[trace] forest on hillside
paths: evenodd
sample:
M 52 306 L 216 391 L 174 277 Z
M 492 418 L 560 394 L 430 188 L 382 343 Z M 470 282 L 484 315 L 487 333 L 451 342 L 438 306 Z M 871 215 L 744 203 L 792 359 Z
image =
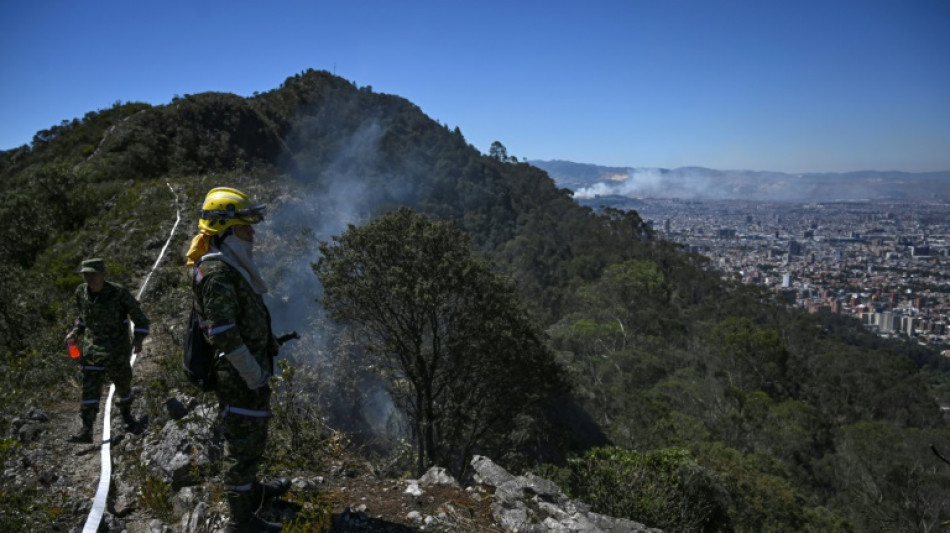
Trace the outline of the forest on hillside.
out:
M 247 98 L 221 92 L 184 95 L 163 106 L 123 102 L 38 132 L 29 144 L 0 154 L 0 398 L 9 407 L 0 418 L 0 460 L 6 461 L 18 438 L 10 432 L 13 416 L 60 395 L 70 372 L 61 354 L 71 292 L 81 279 L 75 268 L 84 257 L 106 256 L 112 278 L 133 287 L 155 260 L 181 202 L 188 229 L 173 245 L 183 249 L 205 191 L 217 185 L 238 186 L 270 205 L 260 256 L 272 285 L 275 328 L 299 329 L 304 341 L 288 350 L 283 370 L 294 373 L 294 386 L 319 389 L 321 415 L 399 477 L 438 463 L 461 476 L 472 453 L 486 455 L 515 471 L 537 471 L 602 514 L 626 517 L 669 531 L 947 531 L 950 520 L 950 466 L 933 452 L 950 453 L 950 425 L 937 406 L 934 387 L 950 383 L 950 367 L 937 353 L 918 345 L 878 339 L 850 320 L 790 310 L 771 293 L 722 279 L 706 259 L 656 237 L 634 211 L 581 207 L 542 170 L 507 155 L 500 143 L 486 156 L 467 143 L 461 131 L 436 122 L 405 98 L 379 93 L 322 71 L 307 71 L 288 78 L 279 88 Z M 390 342 L 406 331 L 385 328 L 403 317 L 368 313 L 380 301 L 433 319 L 414 334 L 446 341 L 417 355 L 442 360 L 448 370 L 417 379 L 410 367 L 383 364 L 400 351 Z M 180 341 L 173 325 L 181 324 L 190 298 L 178 255 L 158 270 L 145 302 L 158 334 Z M 273 455 L 287 462 L 302 460 L 293 449 L 320 429 L 279 420 Z M 6 489 L 0 489 L 0 510 L 36 519 L 55 504 L 41 499 L 26 512 Z M 364 294 L 344 292 L 354 281 L 340 275 L 356 263 L 378 276 L 358 279 L 375 289 Z M 189 385 L 177 374 L 147 385 L 157 399 Z M 370 411 L 380 400 L 366 391 L 383 391 L 391 405 L 382 426 Z M 408 393 L 427 383 L 439 391 L 420 400 Z M 412 442 L 411 459 L 404 461 L 402 441 Z M 181 353 L 166 353 L 172 373 Z M 337 303 L 367 301 L 349 309 Z

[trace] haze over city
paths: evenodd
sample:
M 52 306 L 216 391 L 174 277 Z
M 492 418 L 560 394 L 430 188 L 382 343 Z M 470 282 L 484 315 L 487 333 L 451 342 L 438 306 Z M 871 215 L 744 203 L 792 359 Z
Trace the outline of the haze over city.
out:
M 926 172 L 950 170 L 950 31 L 950 3 L 943 0 L 896 2 L 885 0 L 806 1 L 790 3 L 738 1 L 452 2 L 387 2 L 376 0 L 346 3 L 283 2 L 266 6 L 248 2 L 172 2 L 13 3 L 7 6 L 0 27 L 0 62 L 7 82 L 0 86 L 0 150 L 28 144 L 36 132 L 126 100 L 166 105 L 176 96 L 217 90 L 247 96 L 277 88 L 285 78 L 310 68 L 327 70 L 373 91 L 403 96 L 449 128 L 458 127 L 469 142 L 486 154 L 493 141 L 501 141 L 518 160 L 565 160 L 609 166 L 671 168 L 688 166 L 787 172 L 842 172 L 873 169 Z

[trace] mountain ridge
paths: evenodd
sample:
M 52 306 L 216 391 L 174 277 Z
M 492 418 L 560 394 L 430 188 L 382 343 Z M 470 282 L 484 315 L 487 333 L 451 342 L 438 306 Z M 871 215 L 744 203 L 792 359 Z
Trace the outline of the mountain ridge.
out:
M 168 248 L 182 252 L 159 265 L 142 301 L 154 325 L 136 380 L 136 415 L 149 419 L 144 433 L 117 446 L 124 458 L 113 473 L 127 502 L 109 530 L 119 532 L 123 521 L 145 527 L 151 519 L 179 523 L 184 494 L 142 457 L 143 443 L 175 423 L 166 405 L 173 399 L 214 412 L 213 399 L 188 389 L 180 368 L 181 333 L 191 298 L 183 259 L 202 199 L 211 186 L 234 185 L 270 207 L 255 239 L 275 331 L 297 330 L 302 338 L 282 348 L 275 382 L 268 473 L 339 478 L 292 497 L 315 530 L 323 519 L 349 516 L 366 494 L 331 489 L 349 477 L 331 453 L 343 450 L 373 481 L 390 498 L 391 524 L 406 522 L 398 480 L 417 475 L 412 442 L 380 383 L 384 378 L 351 324 L 335 324 L 320 312 L 320 288 L 312 270 L 316 244 L 404 206 L 466 232 L 473 253 L 510 281 L 542 332 L 553 359 L 568 372 L 573 387 L 542 411 L 523 413 L 515 430 L 476 436 L 470 449 L 516 474 L 534 470 L 595 511 L 673 530 L 739 531 L 873 531 L 888 525 L 949 518 L 943 498 L 950 480 L 925 443 L 950 441 L 934 397 L 950 363 L 924 347 L 881 340 L 840 316 L 796 312 L 772 295 L 722 278 L 708 259 L 659 238 L 634 210 L 584 208 L 538 166 L 480 153 L 455 130 L 433 120 L 406 99 L 377 93 L 325 72 L 309 71 L 289 78 L 279 88 L 247 99 L 223 93 L 188 94 L 163 107 L 127 103 L 39 133 L 32 147 L 0 153 L 0 312 L 0 401 L 7 405 L 0 429 L 11 437 L 0 444 L 0 459 L 17 477 L 0 490 L 0 527 L 66 531 L 83 511 L 81 472 L 89 460 L 62 440 L 74 419 L 79 386 L 63 345 L 80 258 L 105 256 L 111 279 L 133 287 L 155 261 L 180 207 L 184 226 Z M 514 373 L 445 387 L 476 408 L 524 384 Z M 24 432 L 10 413 L 30 419 L 30 405 L 49 410 L 53 423 Z M 204 476 L 189 500 L 221 507 L 215 483 Z M 517 405 L 495 404 L 503 420 L 512 420 Z M 468 460 L 469 451 L 445 447 L 448 459 Z M 486 350 L 472 350 L 464 363 L 477 364 Z M 366 499 L 369 517 L 382 512 Z M 413 238 L 390 239 L 412 248 Z M 465 416 L 451 421 L 464 430 Z
M 534 160 L 528 162 L 548 172 L 558 185 L 573 190 L 575 199 L 591 199 L 597 196 L 623 196 L 633 198 L 674 198 L 698 200 L 740 199 L 745 200 L 809 202 L 818 201 L 878 200 L 900 200 L 907 201 L 930 200 L 942 201 L 950 200 L 950 171 L 918 172 L 863 170 L 844 172 L 823 172 L 789 173 L 774 171 L 724 170 L 693 166 L 670 168 L 604 166 L 560 160 Z

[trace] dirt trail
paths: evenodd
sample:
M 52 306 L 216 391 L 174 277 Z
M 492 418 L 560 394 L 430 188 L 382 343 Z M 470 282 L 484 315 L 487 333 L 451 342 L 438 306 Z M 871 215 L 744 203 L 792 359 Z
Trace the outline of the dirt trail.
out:
M 69 436 L 80 429 L 79 408 L 80 391 L 78 372 L 61 385 L 59 397 L 39 409 L 49 420 L 40 424 L 41 431 L 21 446 L 15 472 L 6 471 L 8 480 L 12 477 L 26 486 L 37 489 L 37 505 L 51 507 L 47 513 L 57 531 L 79 531 L 85 524 L 100 481 L 103 422 L 107 392 L 105 387 L 93 433 L 94 438 L 91 444 L 69 442 Z M 161 351 L 156 351 L 157 345 L 146 340 L 143 352 L 133 369 L 133 386 L 137 396 L 132 411 L 140 419 L 145 415 L 144 383 L 153 378 L 158 368 L 155 359 Z M 137 453 L 141 441 L 152 428 L 147 428 L 139 435 L 125 432 L 117 407 L 113 406 L 111 417 L 111 437 L 110 449 L 113 466 L 118 458 L 133 459 L 129 454 Z M 113 485 L 118 474 L 113 470 Z
M 109 491 L 104 512 L 114 511 L 115 483 L 118 472 L 113 468 L 118 458 L 127 453 L 138 453 L 136 444 L 147 432 L 148 417 L 144 408 L 147 399 L 142 384 L 150 382 L 159 369 L 154 357 L 175 352 L 174 346 L 162 346 L 161 336 L 150 336 L 143 342 L 143 350 L 134 356 L 133 367 L 133 393 L 136 398 L 133 408 L 133 415 L 142 422 L 137 434 L 126 431 L 115 404 L 115 396 L 111 394 L 112 408 L 107 410 L 106 400 L 110 398 L 109 386 L 104 387 L 100 408 L 94 428 L 92 444 L 73 443 L 68 440 L 70 435 L 78 429 L 78 399 L 80 395 L 79 379 L 73 380 L 72 395 L 64 395 L 63 400 L 56 403 L 48 414 L 53 434 L 43 442 L 49 442 L 49 449 L 38 448 L 38 457 L 48 458 L 53 472 L 60 472 L 59 486 L 66 488 L 63 498 L 74 511 L 84 511 L 83 525 L 91 516 L 90 527 L 102 521 L 100 512 L 90 515 L 90 511 L 97 502 L 97 491 L 101 482 L 108 482 Z M 152 275 L 167 258 L 167 253 L 181 222 L 181 212 L 178 195 L 169 183 L 169 189 L 175 197 L 176 218 L 165 243 L 148 273 L 140 281 L 135 296 L 144 307 L 149 303 L 142 301 Z M 109 455 L 104 459 L 110 461 L 111 477 L 107 480 L 103 479 L 103 455 L 104 417 L 108 411 L 110 416 Z M 52 480 L 51 485 L 58 484 Z

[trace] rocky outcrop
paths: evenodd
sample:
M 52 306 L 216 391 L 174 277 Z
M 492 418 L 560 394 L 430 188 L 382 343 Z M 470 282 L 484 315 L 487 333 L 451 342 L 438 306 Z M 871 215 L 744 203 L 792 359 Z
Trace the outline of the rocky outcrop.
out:
M 206 471 L 214 461 L 221 457 L 221 445 L 214 439 L 213 430 L 218 411 L 208 406 L 199 406 L 177 419 L 169 420 L 161 430 L 157 439 L 144 445 L 140 460 L 144 465 L 162 473 L 174 489 L 200 484 L 205 481 L 202 471 Z
M 401 492 L 415 499 L 421 499 L 437 493 L 445 487 L 452 487 L 473 501 L 488 500 L 495 523 L 491 530 L 510 533 L 664 533 L 629 519 L 608 517 L 594 512 L 584 503 L 568 498 L 555 483 L 533 475 L 515 476 L 485 457 L 476 456 L 471 462 L 475 472 L 474 485 L 462 489 L 459 483 L 441 467 L 433 467 L 420 478 L 405 480 Z M 435 512 L 427 513 L 412 509 L 404 517 L 407 522 L 415 525 L 411 528 L 390 522 L 380 522 L 374 514 L 376 510 L 364 503 L 350 505 L 334 519 L 334 531 L 399 532 L 414 531 L 476 531 L 466 523 L 465 512 L 458 502 L 443 501 Z M 179 492 L 179 499 L 186 509 L 181 515 L 180 532 L 211 531 L 223 521 L 219 514 L 209 513 L 208 504 L 181 495 L 192 495 L 192 489 L 186 487 Z M 323 484 L 323 478 L 295 478 L 293 482 L 294 489 L 301 491 L 313 490 Z M 352 497 L 359 499 L 360 495 L 356 492 Z
M 662 533 L 661 531 L 627 519 L 609 517 L 592 512 L 587 504 L 568 498 L 555 483 L 533 475 L 514 476 L 484 456 L 475 456 L 471 463 L 475 472 L 474 479 L 479 484 L 494 487 L 494 500 L 492 504 L 492 514 L 505 531 L 523 533 L 562 532 L 602 533 Z
M 44 412 L 33 407 L 27 414 L 21 417 L 14 418 L 11 423 L 13 429 L 12 433 L 20 442 L 27 443 L 37 440 L 45 431 L 50 420 L 48 415 Z
M 502 532 L 659 533 L 635 521 L 596 514 L 584 503 L 568 498 L 555 483 L 531 474 L 516 477 L 486 457 L 475 456 L 471 463 L 474 476 L 463 485 L 441 467 L 433 467 L 418 479 L 398 480 L 381 478 L 371 464 L 348 457 L 328 460 L 320 476 L 301 472 L 292 479 L 292 498 L 263 506 L 258 514 L 286 524 L 331 502 L 338 502 L 326 518 L 330 531 L 349 532 L 404 533 L 412 531 Z M 140 432 L 116 432 L 112 438 L 112 487 L 99 530 L 114 533 L 206 533 L 221 530 L 228 512 L 220 494 L 214 466 L 221 457 L 221 444 L 214 431 L 217 409 L 182 395 L 164 402 L 165 412 Z M 76 418 L 73 412 L 57 414 L 55 429 L 51 415 L 32 409 L 12 422 L 9 432 L 20 444 L 9 449 L 2 471 L 7 485 L 18 490 L 56 490 L 63 495 L 64 511 L 52 529 L 75 532 L 90 511 L 92 490 L 98 471 L 99 442 L 81 446 L 66 442 L 69 422 Z

